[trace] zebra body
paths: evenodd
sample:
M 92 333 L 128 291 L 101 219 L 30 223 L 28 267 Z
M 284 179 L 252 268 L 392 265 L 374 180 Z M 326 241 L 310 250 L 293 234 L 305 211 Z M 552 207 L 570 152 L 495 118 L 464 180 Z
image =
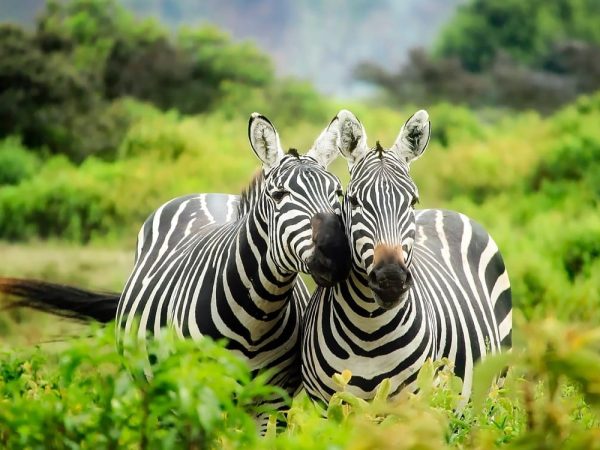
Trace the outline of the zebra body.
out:
M 305 315 L 302 348 L 302 374 L 304 386 L 311 397 L 327 402 L 336 389 L 332 376 L 347 369 L 353 374 L 347 390 L 362 398 L 372 398 L 379 383 L 386 378 L 390 379 L 394 394 L 403 389 L 414 389 L 417 373 L 427 359 L 449 358 L 455 365 L 455 373 L 463 379 L 463 398 L 468 399 L 471 390 L 473 365 L 476 361 L 511 344 L 511 297 L 508 276 L 501 256 L 493 239 L 479 224 L 459 213 L 435 209 L 413 210 L 419 193 L 408 174 L 408 162 L 423 151 L 426 143 L 418 140 L 429 133 L 429 123 L 417 114 L 418 123 L 407 122 L 397 141 L 398 149 L 385 150 L 378 146 L 370 151 L 366 147 L 366 133 L 352 113 L 341 111 L 339 144 L 351 167 L 351 177 L 343 207 L 343 214 L 352 252 L 352 268 L 348 279 L 330 288 L 318 288 L 311 299 Z M 420 136 L 413 128 L 420 125 Z M 411 158 L 405 159 L 403 148 Z
M 124 339 L 134 336 L 143 347 L 148 337 L 172 328 L 182 338 L 200 339 L 205 336 L 227 339 L 227 347 L 246 360 L 254 372 L 270 370 L 271 377 L 268 381 L 293 395 L 301 386 L 299 345 L 301 318 L 309 297 L 305 283 L 297 276 L 299 272 L 310 273 L 318 283 L 331 284 L 345 277 L 350 269 L 346 258 L 338 262 L 337 257 L 349 253 L 340 214 L 341 185 L 337 178 L 326 171 L 326 166 L 337 154 L 331 151 L 330 135 L 322 135 L 305 157 L 294 152 L 284 155 L 276 130 L 266 118 L 256 115 L 250 119 L 249 134 L 253 149 L 263 163 L 263 171 L 255 177 L 250 187 L 240 196 L 221 194 L 196 194 L 177 198 L 162 205 L 146 221 L 139 232 L 135 265 L 122 293 L 116 313 L 117 341 L 122 349 Z M 149 367 L 146 376 L 152 376 Z
M 349 271 L 349 250 L 340 213 L 341 186 L 338 178 L 326 171 L 326 167 L 338 154 L 334 135 L 326 129 L 305 156 L 294 151 L 284 154 L 275 127 L 265 117 L 255 113 L 250 119 L 248 132 L 252 149 L 262 163 L 262 170 L 241 196 L 222 194 L 198 194 L 183 196 L 167 202 L 150 215 L 139 232 L 134 267 L 122 293 L 102 293 L 44 281 L 0 277 L 0 292 L 16 297 L 15 306 L 25 306 L 72 318 L 106 322 L 116 321 L 117 342 L 121 350 L 126 350 L 125 341 L 132 341 L 145 348 L 147 338 L 170 327 L 182 338 L 200 339 L 204 336 L 226 339 L 228 347 L 247 361 L 254 372 L 270 369 L 270 382 L 293 395 L 300 386 L 300 335 L 301 317 L 309 296 L 305 285 L 298 276 L 299 272 L 310 273 L 317 283 L 326 286 L 345 278 Z M 274 407 L 283 405 L 283 399 L 273 397 L 262 401 Z M 151 376 L 152 354 L 145 375 Z
M 405 305 L 388 310 L 380 308 L 371 295 L 367 280 L 359 273 L 352 271 L 348 280 L 332 288 L 317 288 L 305 313 L 303 347 L 303 379 L 305 388 L 313 398 L 327 401 L 337 388 L 331 376 L 348 368 L 353 374 L 347 390 L 362 398 L 372 398 L 379 383 L 386 378 L 390 378 L 393 393 L 403 388 L 414 389 L 417 373 L 427 358 L 438 359 L 446 357 L 455 362 L 455 373 L 463 379 L 463 395 L 468 397 L 471 388 L 473 363 L 486 355 L 510 346 L 511 313 L 510 308 L 510 289 L 505 268 L 495 243 L 480 225 L 460 213 L 438 210 L 421 210 L 416 213 L 417 232 L 413 251 L 412 272 L 414 283 Z M 487 287 L 493 279 L 492 290 Z
M 173 328 L 179 336 L 200 339 L 204 336 L 227 339 L 229 348 L 247 360 L 253 370 L 273 369 L 278 378 L 271 381 L 293 393 L 299 385 L 298 371 L 299 363 L 296 345 L 298 340 L 300 319 L 309 297 L 304 281 L 294 275 L 281 276 L 268 268 L 269 264 L 261 260 L 268 244 L 265 240 L 268 224 L 257 220 L 253 215 L 238 217 L 240 196 L 221 194 L 196 194 L 177 198 L 168 202 L 156 210 L 145 222 L 139 233 L 135 266 L 123 291 L 117 312 L 118 339 L 122 340 L 124 334 L 135 333 L 142 344 L 149 334 L 156 335 L 166 328 Z

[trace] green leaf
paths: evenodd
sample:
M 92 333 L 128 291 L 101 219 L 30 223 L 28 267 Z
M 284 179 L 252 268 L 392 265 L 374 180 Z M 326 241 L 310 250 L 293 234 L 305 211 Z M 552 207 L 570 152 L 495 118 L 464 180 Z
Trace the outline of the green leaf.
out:
M 486 357 L 486 359 L 475 366 L 473 377 L 472 397 L 474 411 L 479 414 L 483 407 L 484 401 L 491 386 L 494 379 L 497 377 L 509 366 L 513 359 L 513 354 L 510 352 L 505 352 Z

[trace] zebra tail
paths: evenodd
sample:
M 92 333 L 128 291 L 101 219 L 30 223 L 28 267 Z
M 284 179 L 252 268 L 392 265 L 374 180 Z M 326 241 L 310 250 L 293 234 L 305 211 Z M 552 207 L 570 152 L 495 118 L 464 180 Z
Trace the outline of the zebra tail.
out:
M 100 292 L 90 291 L 71 286 L 30 279 L 6 278 L 0 277 L 0 292 L 13 298 L 4 309 L 9 309 L 17 307 L 26 307 L 64 317 L 86 322 L 95 321 L 102 323 L 108 323 L 115 319 L 118 304 L 120 297 L 120 293 Z

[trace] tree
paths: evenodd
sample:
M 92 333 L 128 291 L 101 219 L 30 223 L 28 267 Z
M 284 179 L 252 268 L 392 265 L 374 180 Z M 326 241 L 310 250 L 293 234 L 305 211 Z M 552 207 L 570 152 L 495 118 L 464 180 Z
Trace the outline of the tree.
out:
M 14 25 L 0 25 L 0 137 L 16 134 L 22 136 L 24 144 L 29 147 L 48 147 L 51 151 L 65 153 L 75 160 L 80 160 L 89 154 L 101 152 L 115 143 L 108 136 L 115 130 L 107 130 L 107 136 L 102 132 L 106 123 L 102 115 L 104 105 L 90 80 L 81 72 L 75 69 L 62 52 L 44 52 L 33 35 Z
M 355 76 L 379 86 L 392 98 L 399 102 L 428 102 L 447 100 L 476 106 L 483 105 L 507 106 L 514 108 L 535 108 L 543 112 L 549 112 L 579 95 L 600 89 L 600 18 L 600 3 L 596 0 L 472 0 L 459 9 L 455 17 L 440 36 L 437 47 L 431 55 L 422 50 L 413 51 L 405 65 L 396 73 L 391 73 L 373 64 L 364 64 L 356 69 Z
M 66 153 L 73 161 L 80 161 L 90 154 L 113 155 L 127 124 L 126 117 L 110 104 L 114 100 L 128 96 L 152 103 L 163 109 L 177 109 L 184 113 L 200 113 L 215 107 L 234 86 L 241 89 L 267 86 L 273 82 L 274 70 L 268 57 L 251 44 L 232 42 L 228 35 L 214 28 L 182 30 L 175 38 L 153 20 L 137 20 L 115 0 L 49 0 L 32 33 L 13 25 L 0 25 L 0 137 L 13 134 L 22 136 L 23 144 L 32 147 L 47 147 L 52 153 Z
M 552 46 L 567 39 L 574 39 L 600 45 L 600 3 L 596 0 L 472 0 L 459 8 L 456 15 L 439 37 L 435 55 L 442 57 L 458 57 L 466 69 L 478 73 L 492 66 L 497 51 L 502 51 L 519 63 L 531 66 L 535 64 L 549 52 Z

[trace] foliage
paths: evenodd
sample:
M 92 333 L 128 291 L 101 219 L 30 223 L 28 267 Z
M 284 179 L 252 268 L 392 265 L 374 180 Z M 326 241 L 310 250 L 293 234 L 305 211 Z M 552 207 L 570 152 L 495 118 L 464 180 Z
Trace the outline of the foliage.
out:
M 530 449 L 560 446 L 567 449 L 598 448 L 598 409 L 600 394 L 598 389 L 600 329 L 562 324 L 553 318 L 529 324 L 518 320 L 518 327 L 528 339 L 520 341 L 513 352 L 490 357 L 476 368 L 473 401 L 466 404 L 460 399 L 461 381 L 453 373 L 449 360 L 427 361 L 417 377 L 418 393 L 404 392 L 391 400 L 389 379 L 382 382 L 373 401 L 365 402 L 345 390 L 353 375 L 348 370 L 334 376 L 339 389 L 324 410 L 311 402 L 304 393 L 297 396 L 286 413 L 287 428 L 277 434 L 273 415 L 265 438 L 259 438 L 253 418 L 255 401 L 268 397 L 275 389 L 265 385 L 263 376 L 253 377 L 245 364 L 221 345 L 207 338 L 197 342 L 178 340 L 174 334 L 166 333 L 148 343 L 148 351 L 156 357 L 151 380 L 130 376 L 125 366 L 135 373 L 147 367 L 146 357 L 138 345 L 127 346 L 126 359 L 114 350 L 114 329 L 94 331 L 92 337 L 74 341 L 55 350 L 4 351 L 0 352 L 0 443 L 7 448 L 192 448 L 391 449 L 512 448 Z M 511 369 L 499 383 L 497 378 L 508 364 Z
M 498 0 L 472 0 L 458 8 L 458 12 L 438 38 L 437 49 L 431 52 L 418 48 L 410 52 L 408 60 L 398 71 L 392 72 L 377 64 L 367 62 L 356 67 L 355 76 L 380 87 L 393 104 L 402 104 L 406 102 L 430 103 L 442 100 L 479 107 L 486 105 L 503 106 L 518 109 L 534 109 L 547 113 L 572 100 L 582 93 L 590 93 L 600 89 L 600 33 L 596 24 L 600 18 L 600 8 L 595 0 L 510 1 Z
M 21 136 L 24 144 L 30 147 L 47 147 L 55 152 L 60 150 L 75 160 L 80 160 L 88 154 L 100 153 L 115 146 L 119 140 L 121 127 L 119 117 L 109 110 L 93 87 L 90 78 L 76 69 L 69 63 L 67 55 L 56 52 L 43 52 L 35 36 L 13 25 L 0 25 L 0 137 L 16 134 Z
M 237 83 L 227 83 L 222 86 L 224 97 L 218 109 L 218 113 L 222 114 L 224 118 L 229 119 L 241 116 L 245 118 L 255 111 L 259 111 L 268 117 L 276 118 L 277 127 L 298 125 L 300 120 L 316 124 L 320 126 L 330 118 L 328 112 L 330 105 L 309 83 L 291 78 L 285 78 L 276 81 L 266 88 L 262 89 L 249 89 L 245 86 Z
M 98 155 L 106 159 L 111 159 L 129 124 L 129 118 L 118 106 L 110 105 L 111 101 L 125 97 L 135 97 L 165 109 L 175 108 L 184 113 L 196 113 L 213 109 L 227 93 L 226 86 L 232 83 L 246 89 L 266 87 L 273 82 L 273 69 L 269 58 L 249 43 L 233 43 L 227 35 L 214 28 L 184 29 L 174 38 L 160 25 L 150 20 L 137 20 L 115 0 L 70 0 L 65 2 L 49 1 L 39 19 L 34 33 L 10 24 L 0 24 L 0 138 L 9 135 L 21 135 L 24 145 L 34 148 L 46 147 L 53 153 L 63 153 L 77 163 L 91 155 Z
M 86 177 L 85 173 L 79 172 L 63 157 L 56 157 L 47 163 L 35 178 L 23 182 L 17 186 L 6 187 L 0 191 L 0 229 L 5 238 L 12 239 L 36 236 L 45 237 L 60 235 L 73 240 L 85 242 L 91 238 L 94 232 L 107 233 L 118 223 L 119 211 L 115 205 L 116 193 L 109 196 L 96 187 L 104 185 L 107 192 L 110 185 L 109 180 L 99 182 L 95 179 Z M 106 174 L 108 170 L 96 171 L 96 176 Z M 114 174 L 118 173 L 118 166 L 109 171 Z M 94 168 L 94 163 L 85 166 Z
M 114 329 L 95 333 L 95 339 L 76 342 L 49 360 L 39 351 L 29 357 L 12 353 L 3 353 L 0 374 L 0 443 L 7 448 L 128 448 L 134 445 L 144 448 L 216 448 L 224 445 L 233 448 L 243 448 L 257 441 L 256 426 L 252 417 L 255 410 L 254 399 L 269 396 L 275 389 L 264 385 L 264 377 L 253 378 L 246 365 L 222 346 L 207 339 L 197 343 L 179 340 L 171 334 L 152 341 L 148 349 L 156 357 L 151 381 L 130 376 L 123 367 L 123 359 L 114 351 Z M 146 366 L 146 357 L 135 344 L 130 346 L 127 363 L 131 368 Z
M 95 266 L 72 256 L 65 243 L 109 242 L 130 249 L 112 271 L 101 269 L 94 285 L 119 288 L 131 262 L 136 232 L 149 213 L 169 198 L 192 192 L 240 192 L 258 165 L 245 136 L 248 114 L 257 109 L 274 120 L 285 144 L 305 151 L 340 106 L 354 110 L 364 123 L 372 146 L 377 139 L 389 148 L 407 116 L 422 106 L 429 110 L 433 133 L 429 153 L 413 165 L 411 173 L 420 190 L 422 206 L 459 210 L 486 225 L 503 253 L 510 276 L 516 310 L 527 319 L 518 321 L 513 353 L 487 359 L 477 370 L 473 404 L 461 405 L 458 384 L 447 361 L 429 361 L 418 375 L 419 392 L 387 402 L 388 385 L 381 384 L 376 402 L 363 402 L 343 389 L 352 380 L 350 372 L 335 376 L 341 390 L 323 410 L 300 395 L 287 413 L 288 430 L 275 436 L 273 421 L 265 440 L 256 438 L 250 400 L 273 392 L 259 378 L 252 381 L 246 367 L 216 343 L 173 342 L 167 335 L 150 346 L 160 357 L 150 383 L 129 377 L 108 333 L 50 351 L 7 351 L 0 355 L 0 448 L 175 448 L 442 448 L 594 448 L 598 446 L 599 331 L 584 324 L 600 321 L 600 94 L 582 97 L 549 117 L 494 109 L 473 110 L 451 103 L 426 104 L 441 98 L 482 106 L 492 103 L 527 108 L 532 98 L 543 111 L 598 87 L 598 44 L 593 5 L 580 0 L 569 3 L 560 25 L 549 12 L 563 4 L 559 1 L 518 5 L 533 15 L 508 18 L 502 3 L 471 1 L 456 19 L 479 22 L 460 29 L 465 43 L 481 46 L 481 73 L 464 62 L 458 50 L 444 50 L 444 59 L 414 51 L 404 72 L 394 75 L 366 65 L 363 69 L 390 93 L 387 103 L 403 102 L 403 112 L 362 104 L 334 106 L 303 81 L 274 79 L 270 62 L 252 46 L 234 43 L 217 29 L 187 29 L 172 37 L 155 21 L 136 21 L 114 1 L 75 0 L 49 3 L 33 33 L 8 24 L 0 26 L 0 238 L 13 240 L 62 239 L 55 251 L 65 258 L 42 263 L 36 254 L 22 256 L 19 271 L 12 252 L 2 249 L 3 272 L 83 282 Z M 484 41 L 467 34 L 500 24 L 532 31 L 517 49 L 501 29 L 496 37 L 506 55 L 490 54 Z M 17 322 L 44 323 L 22 311 L 11 311 L 0 319 L 0 334 L 18 333 Z M 126 365 L 139 370 L 146 360 L 132 349 Z M 344 181 L 348 176 L 343 160 L 331 165 Z M 503 384 L 492 382 L 507 364 L 512 367 Z M 587 39 L 587 43 L 553 42 L 554 36 Z M 471 14 L 472 8 L 482 8 L 493 20 Z M 570 325 L 546 318 L 549 314 L 574 323 Z M 101 250 L 87 247 L 96 256 Z
M 40 162 L 36 156 L 25 148 L 21 143 L 19 138 L 15 137 L 10 137 L 0 141 L 0 186 L 5 185 L 12 185 L 17 184 L 22 180 L 29 178 L 35 173 L 39 166 Z
M 408 60 L 398 72 L 391 72 L 376 63 L 366 62 L 358 65 L 355 69 L 354 76 L 359 79 L 375 85 L 380 88 L 392 98 L 387 101 L 393 104 L 402 104 L 408 101 L 427 104 L 441 100 L 452 102 L 478 102 L 477 104 L 485 102 L 484 94 L 489 91 L 486 81 L 464 69 L 457 58 L 447 58 L 438 61 L 429 56 L 423 48 L 416 48 L 409 51 Z
M 564 319 L 599 320 L 600 278 L 596 241 L 600 224 L 598 211 L 600 160 L 600 135 L 596 129 L 600 117 L 600 95 L 582 98 L 549 118 L 544 119 L 533 113 L 508 115 L 496 110 L 473 111 L 450 104 L 440 104 L 429 108 L 433 130 L 431 146 L 426 156 L 413 164 L 412 173 L 421 193 L 422 207 L 439 207 L 460 211 L 481 222 L 491 233 L 504 255 L 512 282 L 515 304 L 529 317 L 538 317 L 552 311 Z M 50 158 L 30 177 L 25 177 L 17 184 L 0 188 L 0 236 L 6 239 L 62 238 L 73 242 L 112 241 L 133 249 L 136 232 L 150 212 L 172 197 L 193 192 L 241 192 L 259 165 L 250 148 L 245 133 L 247 117 L 241 118 L 226 109 L 196 117 L 185 116 L 173 111 L 165 113 L 129 99 L 115 104 L 132 122 L 119 147 L 112 150 L 117 160 L 113 162 L 90 159 L 78 167 L 60 158 Z M 267 102 L 256 90 L 247 101 L 248 112 L 254 106 L 272 107 L 276 115 L 270 115 L 280 132 L 283 145 L 306 151 L 328 121 L 327 117 L 315 126 L 319 116 L 332 116 L 339 107 L 311 103 L 295 117 Z M 364 123 L 372 144 L 379 139 L 384 146 L 390 146 L 403 122 L 413 109 L 401 113 L 360 104 L 344 106 L 358 115 Z M 332 166 L 343 181 L 349 176 L 341 157 Z
M 600 33 L 597 24 L 600 19 L 600 8 L 595 0 L 569 0 L 533 1 L 523 2 L 516 0 L 472 0 L 458 8 L 457 14 L 438 38 L 438 51 L 441 56 L 456 56 L 467 70 L 476 72 L 491 67 L 496 54 L 500 50 L 507 53 L 518 62 L 531 65 L 547 55 L 553 44 L 568 38 L 600 45 Z

